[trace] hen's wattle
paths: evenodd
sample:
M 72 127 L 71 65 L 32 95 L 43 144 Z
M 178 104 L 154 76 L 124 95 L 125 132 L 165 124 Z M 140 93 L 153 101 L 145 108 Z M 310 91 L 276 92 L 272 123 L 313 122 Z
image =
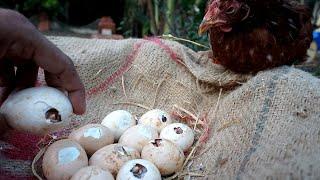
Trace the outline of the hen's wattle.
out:
M 297 3 L 293 0 L 272 0 L 268 1 L 260 0 L 211 0 L 208 4 L 206 14 L 199 30 L 201 32 L 208 31 L 210 39 L 210 43 L 212 48 L 214 61 L 218 62 L 227 68 L 239 73 L 244 73 L 255 72 L 269 68 L 284 65 L 290 65 L 296 62 L 303 62 L 306 58 L 306 52 L 309 47 L 312 40 L 312 34 L 311 15 L 307 8 Z

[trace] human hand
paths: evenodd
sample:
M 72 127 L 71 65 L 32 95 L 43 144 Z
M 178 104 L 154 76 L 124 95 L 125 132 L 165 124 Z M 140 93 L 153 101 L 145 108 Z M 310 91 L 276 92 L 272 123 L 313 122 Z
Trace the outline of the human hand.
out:
M 4 9 L 0 9 L 0 104 L 3 103 L 13 89 L 20 89 L 34 86 L 36 82 L 38 73 L 38 67 L 44 68 L 45 74 L 45 78 L 48 85 L 57 88 L 62 89 L 68 92 L 68 95 L 73 107 L 73 112 L 76 114 L 84 114 L 86 106 L 85 101 L 85 92 L 84 87 L 74 66 L 70 58 L 49 41 L 22 15 L 15 11 Z

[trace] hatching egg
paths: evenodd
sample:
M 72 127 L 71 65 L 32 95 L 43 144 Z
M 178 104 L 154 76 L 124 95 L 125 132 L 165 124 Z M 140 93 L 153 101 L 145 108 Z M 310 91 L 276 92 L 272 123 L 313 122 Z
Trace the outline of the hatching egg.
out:
M 154 109 L 152 110 L 151 110 L 142 115 L 138 122 L 138 124 L 150 125 L 151 126 L 157 129 L 159 133 L 166 125 L 173 123 L 172 122 L 172 120 L 169 114 L 164 111 L 163 111 L 159 109 Z
M 122 134 L 129 128 L 135 125 L 136 125 L 136 121 L 129 111 L 122 110 L 117 110 L 110 113 L 103 119 L 101 124 L 107 127 L 111 130 L 112 130 L 114 135 L 115 141 L 118 141 Z
M 70 180 L 114 180 L 114 178 L 110 172 L 101 168 L 97 166 L 89 166 L 81 169 L 74 174 Z
M 110 144 L 114 144 L 114 137 L 112 131 L 108 128 L 100 124 L 88 124 L 74 131 L 69 135 L 69 139 L 72 139 L 78 142 L 85 150 L 89 155 L 91 155 L 99 149 Z
M 119 143 L 127 146 L 130 147 L 134 148 L 140 152 L 141 152 L 142 148 L 151 140 L 157 138 L 158 138 L 158 131 L 154 128 L 150 126 L 141 124 L 134 126 L 126 130 L 120 138 Z
M 178 146 L 184 151 L 186 151 L 192 146 L 194 139 L 194 134 L 192 129 L 188 126 L 184 124 L 180 123 L 174 123 L 167 126 L 163 129 L 162 130 L 160 134 L 160 138 L 169 140 L 176 144 Z
M 142 158 L 151 162 L 158 168 L 162 176 L 163 175 L 169 175 L 180 170 L 182 167 L 185 157 L 182 150 L 172 142 L 168 140 L 164 139 L 155 139 L 145 146 L 142 151 L 141 156 Z
M 161 180 L 161 175 L 159 171 L 155 165 L 149 161 L 142 159 L 134 159 L 136 160 L 131 160 L 125 163 L 121 168 L 117 176 L 117 180 Z
M 88 165 L 88 158 L 85 151 L 76 141 L 68 139 L 63 139 L 56 142 L 49 146 L 45 153 L 44 152 L 42 167 L 44 175 L 48 180 L 66 180 L 70 179 L 72 175 L 82 168 Z
M 13 128 L 17 130 L 42 135 L 58 130 L 69 124 L 73 109 L 71 103 L 66 95 L 62 92 L 54 88 L 50 87 L 35 87 L 31 88 L 28 88 L 14 93 L 9 96 L 6 100 L 1 107 L 0 111 L 6 119 L 8 124 Z
M 136 159 L 140 158 L 140 154 L 136 149 L 128 147 L 123 145 L 117 144 L 111 144 L 100 149 L 94 153 L 91 157 L 89 161 L 89 165 L 93 165 L 101 167 L 101 168 L 109 171 L 115 176 L 116 176 L 119 170 L 125 162 L 130 161 L 128 160 Z

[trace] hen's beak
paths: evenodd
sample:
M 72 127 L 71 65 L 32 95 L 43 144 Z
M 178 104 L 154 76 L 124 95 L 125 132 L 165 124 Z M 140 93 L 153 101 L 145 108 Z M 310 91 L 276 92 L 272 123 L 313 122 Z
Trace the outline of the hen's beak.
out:
M 198 34 L 201 35 L 208 31 L 210 28 L 212 24 L 213 23 L 210 23 L 207 19 L 203 19 L 200 25 L 198 30 Z

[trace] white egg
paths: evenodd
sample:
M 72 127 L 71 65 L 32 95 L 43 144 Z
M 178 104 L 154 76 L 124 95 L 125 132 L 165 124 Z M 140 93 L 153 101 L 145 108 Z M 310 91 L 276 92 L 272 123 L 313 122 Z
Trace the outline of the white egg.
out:
M 56 130 L 60 129 L 69 124 L 70 120 L 70 116 L 73 110 L 72 106 L 67 96 L 62 92 L 54 88 L 48 87 L 33 87 L 16 92 L 8 97 L 6 101 L 3 104 L 0 111 L 6 119 L 8 124 L 13 128 L 20 131 L 24 131 L 35 134 L 43 135 Z
M 154 109 L 152 110 L 151 110 L 142 115 L 138 122 L 138 124 L 150 125 L 151 126 L 157 129 L 159 133 L 166 125 L 173 123 L 172 122 L 172 120 L 169 114 L 164 111 L 163 111 L 159 109 Z
M 158 131 L 154 128 L 153 127 L 141 124 L 131 127 L 125 131 L 121 137 L 120 136 L 119 144 L 122 144 L 126 146 L 134 148 L 140 152 L 141 152 L 142 149 L 150 140 L 158 138 Z
M 110 113 L 103 119 L 101 124 L 107 127 L 111 130 L 113 131 L 115 141 L 118 141 L 120 137 L 128 128 L 133 126 L 136 125 L 136 121 L 132 115 L 128 111 L 122 110 L 117 110 Z
M 114 178 L 110 172 L 101 168 L 97 166 L 88 166 L 81 169 L 74 174 L 70 180 L 114 180 Z
M 155 165 L 149 161 L 142 159 L 134 159 L 136 160 L 131 160 L 125 163 L 121 168 L 117 176 L 117 180 L 161 180 L 161 175 L 159 171 Z
M 179 171 L 182 167 L 185 157 L 183 151 L 171 141 L 164 139 L 155 139 L 147 144 L 143 149 L 141 154 L 141 158 L 147 160 L 151 162 L 158 168 L 162 176 L 173 174 L 175 172 Z
M 194 141 L 194 134 L 192 129 L 188 126 L 184 124 L 180 123 L 174 123 L 167 126 L 163 129 L 162 130 L 160 134 L 160 138 L 169 140 L 173 142 L 183 150 L 184 152 L 188 150 L 192 145 Z

